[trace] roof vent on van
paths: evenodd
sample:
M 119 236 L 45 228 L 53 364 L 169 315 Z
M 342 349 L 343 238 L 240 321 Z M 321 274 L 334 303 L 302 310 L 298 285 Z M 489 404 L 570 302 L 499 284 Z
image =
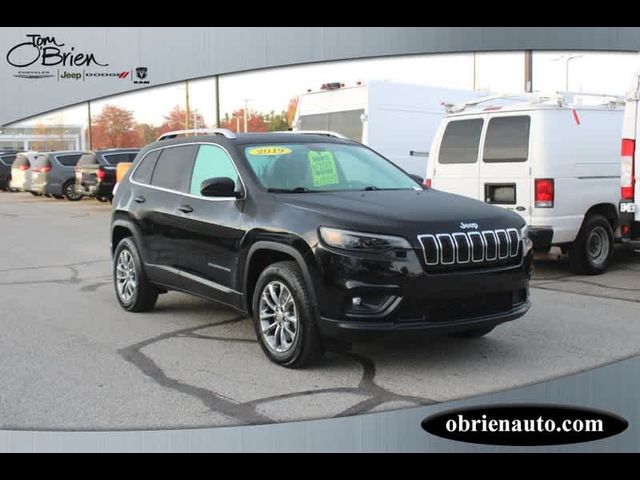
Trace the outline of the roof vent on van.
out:
M 345 85 L 339 82 L 329 82 L 331 83 L 326 83 L 321 85 L 321 90 L 332 90 L 339 89 Z

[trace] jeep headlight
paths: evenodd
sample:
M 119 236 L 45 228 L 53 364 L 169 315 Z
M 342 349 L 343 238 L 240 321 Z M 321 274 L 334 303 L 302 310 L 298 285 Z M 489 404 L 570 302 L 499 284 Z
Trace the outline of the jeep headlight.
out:
M 527 255 L 531 249 L 533 245 L 532 241 L 529 237 L 529 228 L 526 224 L 521 228 L 520 232 L 522 240 L 523 246 L 523 256 Z
M 319 231 L 322 241 L 327 245 L 336 248 L 353 251 L 367 253 L 379 253 L 394 250 L 402 249 L 404 250 L 412 248 L 408 241 L 402 237 L 379 234 L 364 233 L 326 227 L 320 227 Z

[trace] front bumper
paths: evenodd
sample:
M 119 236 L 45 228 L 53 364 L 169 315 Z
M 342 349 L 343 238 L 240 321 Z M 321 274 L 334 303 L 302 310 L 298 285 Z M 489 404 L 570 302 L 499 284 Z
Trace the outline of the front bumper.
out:
M 319 328 L 325 336 L 333 338 L 350 337 L 363 333 L 420 331 L 443 333 L 481 328 L 495 325 L 521 317 L 529 308 L 529 281 L 532 265 L 532 252 L 528 253 L 517 266 L 461 270 L 439 273 L 426 273 L 418 256 L 413 251 L 401 261 L 383 261 L 370 258 L 360 258 L 319 247 L 316 253 L 320 267 L 320 277 L 317 287 L 320 321 Z M 354 305 L 354 298 L 359 300 L 360 305 Z

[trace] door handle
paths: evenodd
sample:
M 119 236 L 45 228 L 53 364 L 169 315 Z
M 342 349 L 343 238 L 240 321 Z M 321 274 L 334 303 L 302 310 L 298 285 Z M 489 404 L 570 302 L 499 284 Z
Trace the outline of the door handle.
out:
M 194 209 L 191 206 L 187 205 L 182 205 L 177 209 L 183 213 L 187 214 L 193 212 Z
M 134 196 L 134 201 L 138 203 L 143 203 L 147 200 L 142 196 L 136 196 L 135 198 Z

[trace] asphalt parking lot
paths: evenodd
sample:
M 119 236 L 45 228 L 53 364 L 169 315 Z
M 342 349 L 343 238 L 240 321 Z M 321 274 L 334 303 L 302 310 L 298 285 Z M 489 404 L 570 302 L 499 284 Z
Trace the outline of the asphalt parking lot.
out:
M 0 191 L 0 229 L 2 236 L 0 271 L 0 429 L 100 429 L 159 428 L 232 425 L 348 415 L 444 401 L 535 383 L 640 354 L 640 255 L 628 249 L 617 249 L 615 265 L 606 274 L 595 277 L 572 277 L 564 261 L 537 261 L 532 291 L 533 307 L 524 318 L 502 326 L 485 338 L 473 340 L 434 338 L 390 339 L 354 345 L 351 352 L 327 354 L 323 363 L 309 370 L 292 371 L 270 364 L 257 345 L 250 321 L 234 311 L 179 293 L 162 295 L 153 313 L 129 314 L 119 308 L 111 284 L 108 239 L 110 207 L 88 199 L 75 203 Z

